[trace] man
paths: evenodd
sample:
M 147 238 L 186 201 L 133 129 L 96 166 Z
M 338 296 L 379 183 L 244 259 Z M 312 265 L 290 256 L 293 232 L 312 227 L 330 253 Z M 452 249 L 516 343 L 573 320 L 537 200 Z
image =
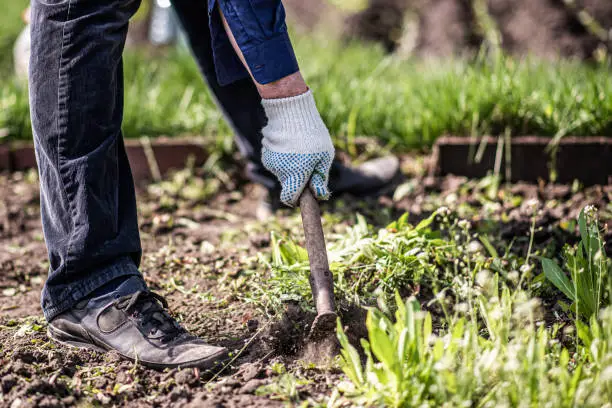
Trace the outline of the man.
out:
M 166 311 L 167 305 L 164 299 L 148 290 L 138 269 L 141 253 L 133 183 L 121 135 L 123 102 L 122 54 L 129 19 L 138 9 L 141 0 L 32 0 L 32 46 L 30 68 L 30 98 L 32 122 L 41 184 L 41 209 L 44 233 L 50 259 L 50 273 L 42 294 L 42 307 L 49 324 L 49 335 L 59 343 L 105 351 L 114 350 L 124 357 L 155 368 L 195 366 L 206 369 L 227 356 L 227 350 L 209 345 L 189 334 Z M 292 207 L 307 185 L 321 200 L 329 197 L 329 173 L 332 166 L 331 187 L 337 193 L 345 191 L 361 194 L 384 187 L 397 170 L 397 161 L 378 162 L 370 175 L 333 164 L 334 150 L 330 136 L 317 111 L 312 94 L 302 78 L 286 29 L 283 5 L 276 0 L 174 0 L 174 7 L 190 40 L 190 45 L 204 76 L 236 133 L 239 147 L 250 162 L 249 173 L 252 179 L 268 187 L 271 197 L 278 195 L 283 203 Z

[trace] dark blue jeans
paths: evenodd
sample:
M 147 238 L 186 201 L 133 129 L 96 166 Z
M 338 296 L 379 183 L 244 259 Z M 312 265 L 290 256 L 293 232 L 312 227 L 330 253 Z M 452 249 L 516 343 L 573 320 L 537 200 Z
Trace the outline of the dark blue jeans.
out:
M 33 131 L 40 177 L 42 222 L 50 263 L 50 272 L 42 294 L 42 306 L 47 321 L 72 307 L 80 300 L 119 276 L 140 275 L 138 268 L 141 255 L 134 186 L 122 138 L 123 94 L 122 56 L 129 20 L 140 6 L 140 0 L 32 0 L 32 44 L 30 68 L 30 102 Z M 220 18 L 214 6 L 219 3 L 250 66 L 261 83 L 271 82 L 297 71 L 297 64 L 286 33 L 283 8 L 278 0 L 190 0 L 174 0 L 173 4 L 188 36 L 192 50 L 204 77 L 217 99 L 218 104 L 235 131 L 239 148 L 249 161 L 249 174 L 253 180 L 274 189 L 277 181 L 260 165 L 261 130 L 266 121 L 257 91 L 231 49 L 227 38 L 220 28 Z

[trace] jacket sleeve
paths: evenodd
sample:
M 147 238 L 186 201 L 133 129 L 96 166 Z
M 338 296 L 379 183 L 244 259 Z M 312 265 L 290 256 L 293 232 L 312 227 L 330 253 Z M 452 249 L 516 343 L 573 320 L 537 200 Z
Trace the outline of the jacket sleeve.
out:
M 228 83 L 245 76 L 235 64 L 235 55 L 228 55 L 234 53 L 228 38 L 224 31 L 219 13 L 215 6 L 220 7 L 254 77 L 258 83 L 265 84 L 276 81 L 300 70 L 287 30 L 285 19 L 285 10 L 280 0 L 209 0 L 209 11 L 215 63 L 220 83 Z

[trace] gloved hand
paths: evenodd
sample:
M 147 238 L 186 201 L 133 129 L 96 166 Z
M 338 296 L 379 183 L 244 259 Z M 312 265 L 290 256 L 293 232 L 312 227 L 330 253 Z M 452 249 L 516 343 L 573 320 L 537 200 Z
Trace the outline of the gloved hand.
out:
M 312 92 L 293 97 L 278 99 L 264 99 L 262 103 L 268 119 L 267 125 L 262 129 L 263 137 L 262 161 L 265 167 L 277 177 L 281 184 L 281 201 L 291 207 L 295 206 L 304 188 L 309 184 L 314 195 L 319 199 L 328 199 L 330 195 L 328 187 L 329 171 L 335 155 L 334 147 L 328 130 L 323 122 L 317 109 Z

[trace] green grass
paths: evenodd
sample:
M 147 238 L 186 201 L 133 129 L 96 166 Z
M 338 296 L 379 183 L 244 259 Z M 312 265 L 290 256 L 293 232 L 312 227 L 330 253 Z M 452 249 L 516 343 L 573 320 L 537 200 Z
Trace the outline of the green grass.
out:
M 361 135 L 374 136 L 393 147 L 404 150 L 430 146 L 442 134 L 470 135 L 501 134 L 509 130 L 512 135 L 534 134 L 559 138 L 565 135 L 612 135 L 612 82 L 607 64 L 591 65 L 569 61 L 547 62 L 532 60 L 518 60 L 501 57 L 495 62 L 477 59 L 470 61 L 400 61 L 387 57 L 378 47 L 361 44 L 340 44 L 316 36 L 296 38 L 295 45 L 302 69 L 314 91 L 321 112 L 340 148 L 351 151 L 354 137 Z M 163 56 L 152 57 L 143 52 L 126 54 L 126 106 L 124 129 L 126 137 L 189 134 L 229 134 L 229 130 L 213 103 L 188 52 L 175 51 Z M 0 81 L 0 127 L 12 139 L 30 139 L 26 88 L 9 78 Z
M 3 2 L 2 8 L 2 12 L 0 16 L 0 78 L 6 78 L 11 72 L 13 65 L 12 49 L 14 41 L 25 26 L 21 18 L 21 14 L 29 3 L 29 0 L 11 0 Z

